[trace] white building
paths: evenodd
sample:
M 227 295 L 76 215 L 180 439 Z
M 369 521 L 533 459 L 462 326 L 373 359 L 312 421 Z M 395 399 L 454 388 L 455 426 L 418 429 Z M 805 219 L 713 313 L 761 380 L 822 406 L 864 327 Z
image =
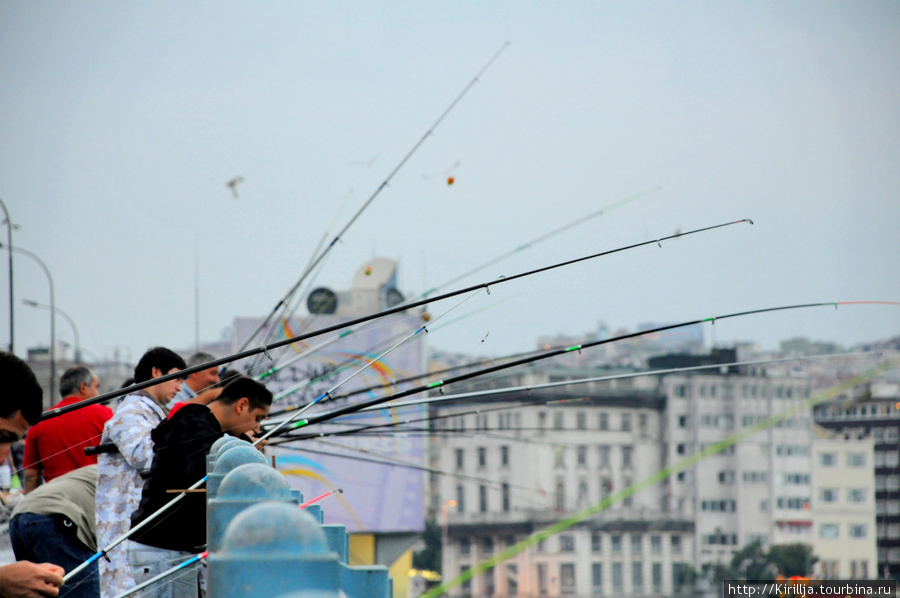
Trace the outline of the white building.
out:
M 812 497 L 812 511 L 814 515 L 814 554 L 820 558 L 816 568 L 818 576 L 824 579 L 869 579 L 877 576 L 876 516 L 875 507 L 874 444 L 872 438 L 852 439 L 817 427 L 813 445 L 813 467 L 812 480 L 815 491 Z

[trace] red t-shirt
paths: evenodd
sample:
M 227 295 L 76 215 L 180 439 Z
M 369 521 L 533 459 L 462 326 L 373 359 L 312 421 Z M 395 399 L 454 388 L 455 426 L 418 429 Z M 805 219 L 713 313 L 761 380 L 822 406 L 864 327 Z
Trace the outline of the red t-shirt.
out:
M 42 421 L 27 430 L 24 458 L 24 467 L 42 469 L 45 481 L 49 481 L 66 473 L 84 466 L 97 463 L 97 457 L 84 455 L 84 447 L 99 445 L 105 422 L 112 417 L 114 411 L 103 405 L 96 404 L 87 406 L 61 416 Z M 63 407 L 79 402 L 79 397 L 69 396 L 53 407 Z

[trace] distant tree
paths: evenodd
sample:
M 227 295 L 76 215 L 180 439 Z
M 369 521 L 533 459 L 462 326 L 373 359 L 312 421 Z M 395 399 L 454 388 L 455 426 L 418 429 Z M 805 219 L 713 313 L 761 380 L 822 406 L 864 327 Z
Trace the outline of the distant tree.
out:
M 752 580 L 774 580 L 773 568 L 767 554 L 759 541 L 754 541 L 735 553 L 732 559 L 730 569 L 737 574 L 737 579 Z
M 426 526 L 423 535 L 423 541 L 426 547 L 413 554 L 413 567 L 419 569 L 423 569 L 440 572 L 442 568 L 442 547 L 441 528 L 436 522 L 430 521 L 426 521 Z
M 792 543 L 794 544 L 776 545 L 771 546 L 767 554 L 768 561 L 774 565 L 779 573 L 786 577 L 799 576 L 806 576 L 812 571 L 813 567 L 819 559 L 813 553 L 812 547 L 806 544 L 800 543 Z

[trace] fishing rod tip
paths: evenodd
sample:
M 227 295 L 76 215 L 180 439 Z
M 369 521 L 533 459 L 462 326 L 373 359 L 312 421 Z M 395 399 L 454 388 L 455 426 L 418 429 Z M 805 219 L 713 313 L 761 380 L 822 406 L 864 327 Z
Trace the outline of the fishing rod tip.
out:
M 337 491 L 336 492 L 340 494 L 344 493 L 343 492 L 343 489 L 339 488 L 335 490 Z

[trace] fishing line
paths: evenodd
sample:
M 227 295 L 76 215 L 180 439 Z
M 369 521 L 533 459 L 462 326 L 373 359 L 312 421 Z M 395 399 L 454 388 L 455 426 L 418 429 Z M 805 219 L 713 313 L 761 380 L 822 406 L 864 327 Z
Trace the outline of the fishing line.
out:
M 530 547 L 589 518 L 619 501 L 629 497 L 642 490 L 662 481 L 674 473 L 688 469 L 710 456 L 720 453 L 752 435 L 765 430 L 794 415 L 840 394 L 899 366 L 900 360 L 884 362 L 865 372 L 765 419 L 760 422 L 709 446 L 623 489 L 608 496 L 599 502 L 532 534 L 524 540 L 509 547 L 493 557 L 482 562 L 447 582 L 422 594 L 420 598 L 437 598 L 453 588 L 490 569 Z
M 241 352 L 203 364 L 188 368 L 103 394 L 65 407 L 51 409 L 42 413 L 42 419 L 47 419 L 61 415 L 88 405 L 102 402 L 177 378 L 182 378 L 196 372 L 262 353 L 268 355 L 269 350 L 279 348 L 296 342 L 383 317 L 395 313 L 482 289 L 489 290 L 493 286 L 605 256 L 652 244 L 660 244 L 665 241 L 744 223 L 752 224 L 751 219 L 741 219 L 662 237 L 553 264 L 488 282 L 477 284 L 429 298 L 398 306 L 345 322 L 325 327 L 319 330 Z M 715 321 L 715 317 L 698 322 Z M 653 329 L 641 333 L 654 332 Z M 827 305 L 838 305 L 833 302 Z M 654 331 L 667 329 L 661 328 Z
M 539 243 L 606 213 L 640 198 L 661 190 L 661 185 L 625 198 L 608 205 L 601 209 L 579 218 L 527 242 L 508 252 L 494 258 L 448 281 L 430 289 L 421 294 L 420 297 L 426 297 L 439 289 L 443 288 L 508 258 Z
M 506 48 L 511 44 L 507 40 L 456 97 L 419 140 L 400 161 L 385 179 L 354 214 L 329 244 L 313 261 L 297 282 L 278 303 L 264 322 L 243 344 L 239 350 L 243 351 L 253 340 L 259 332 L 281 307 L 285 305 L 285 299 L 291 297 L 307 276 L 329 252 L 381 192 L 427 139 L 469 91 Z

